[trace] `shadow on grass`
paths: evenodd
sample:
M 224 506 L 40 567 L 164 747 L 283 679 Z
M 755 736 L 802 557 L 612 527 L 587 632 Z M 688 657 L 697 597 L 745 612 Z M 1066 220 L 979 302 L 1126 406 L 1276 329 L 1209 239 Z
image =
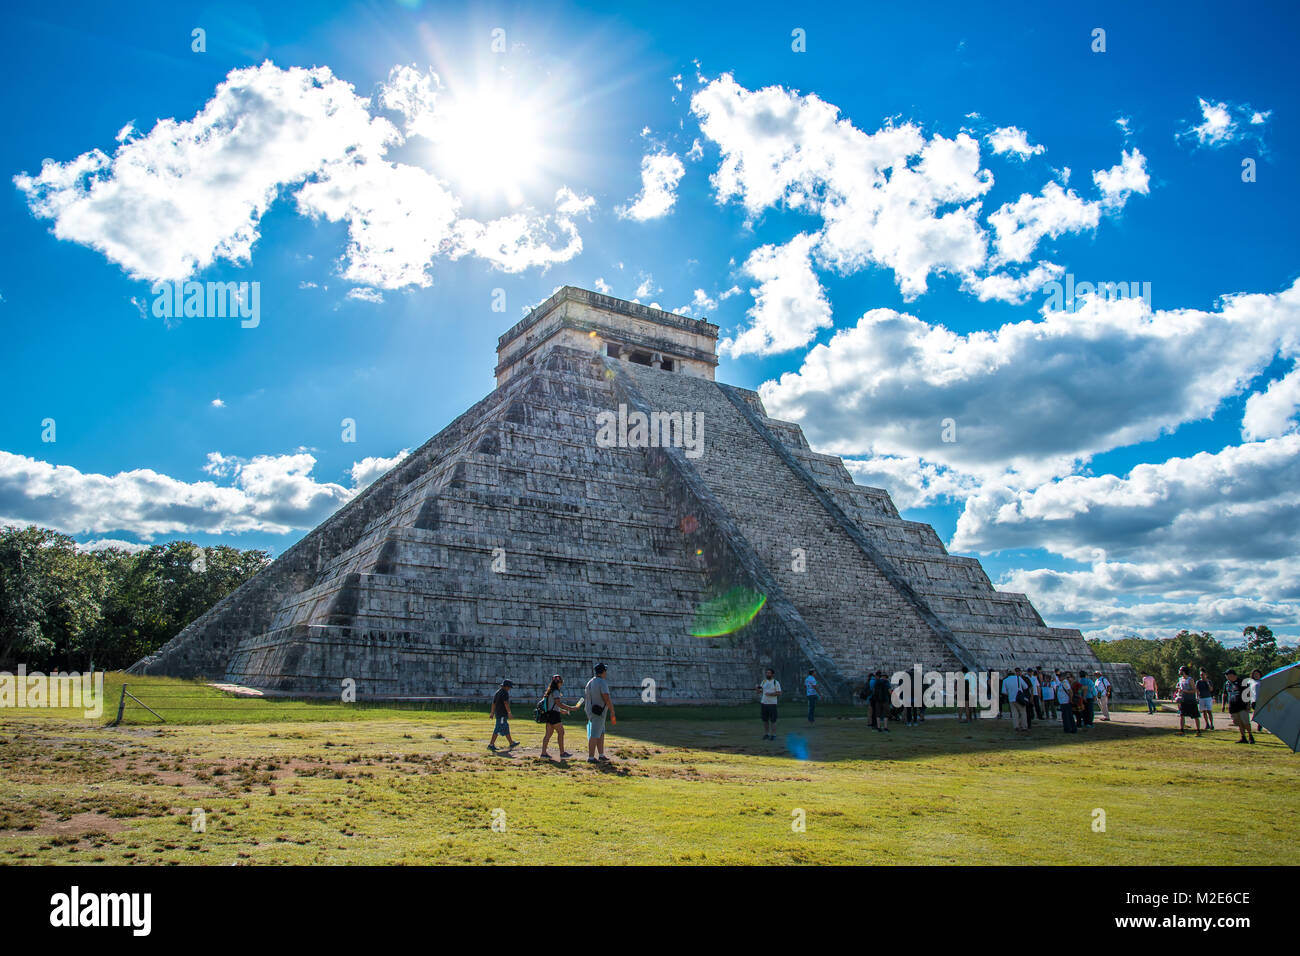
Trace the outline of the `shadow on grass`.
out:
M 890 721 L 888 733 L 873 730 L 863 709 L 844 707 L 841 713 L 818 714 L 817 723 L 810 725 L 800 712 L 778 721 L 776 741 L 764 741 L 756 705 L 724 708 L 655 707 L 619 707 L 619 724 L 611 730 L 611 750 L 616 751 L 619 738 L 640 743 L 755 756 L 786 757 L 797 761 L 830 762 L 848 760 L 914 760 L 951 754 L 994 753 L 1019 750 L 1043 750 L 1113 741 L 1147 741 L 1177 735 L 1176 721 L 1169 727 L 1098 721 L 1089 729 L 1066 735 L 1059 721 L 1034 721 L 1029 733 L 1014 732 L 1010 718 L 981 718 L 975 724 L 958 723 L 954 717 L 932 717 L 913 727 Z M 1186 739 L 1195 740 L 1190 730 Z M 1214 731 L 1226 738 L 1226 731 Z

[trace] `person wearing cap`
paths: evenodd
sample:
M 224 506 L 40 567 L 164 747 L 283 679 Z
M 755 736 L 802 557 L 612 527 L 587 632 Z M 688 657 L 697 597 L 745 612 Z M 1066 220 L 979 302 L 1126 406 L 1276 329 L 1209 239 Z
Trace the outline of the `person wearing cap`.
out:
M 613 707 L 606 678 L 608 669 L 602 662 L 593 667 L 593 676 L 587 683 L 584 690 L 584 707 L 587 718 L 588 763 L 609 762 L 604 752 L 605 742 L 605 723 L 607 716 L 611 723 L 616 723 Z
M 1225 674 L 1224 694 L 1228 699 L 1228 711 L 1233 724 L 1239 729 L 1240 739 L 1236 742 L 1254 744 L 1255 740 L 1250 723 L 1250 704 L 1244 700 L 1243 693 L 1246 688 L 1246 683 L 1239 678 L 1235 670 L 1229 669 Z
M 1101 709 L 1101 721 L 1110 721 L 1109 704 L 1111 689 L 1111 682 L 1104 676 L 1102 671 L 1096 670 L 1094 675 L 1098 701 Z
M 490 713 L 495 719 L 494 729 L 487 749 L 495 751 L 498 736 L 504 736 L 510 745 L 507 749 L 515 747 L 516 743 L 512 738 L 508 720 L 511 716 L 510 703 L 510 690 L 513 686 L 513 682 L 507 678 L 502 683 L 493 698 Z

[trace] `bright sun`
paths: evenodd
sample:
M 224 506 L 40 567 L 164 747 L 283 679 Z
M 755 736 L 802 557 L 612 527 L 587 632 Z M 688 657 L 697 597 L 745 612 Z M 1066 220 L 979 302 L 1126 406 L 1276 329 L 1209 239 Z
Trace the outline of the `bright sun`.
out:
M 503 85 L 492 85 L 461 95 L 449 93 L 439 100 L 436 111 L 434 161 L 443 172 L 465 191 L 482 196 L 503 195 L 512 206 L 523 202 L 525 190 L 544 167 L 544 132 L 539 105 Z

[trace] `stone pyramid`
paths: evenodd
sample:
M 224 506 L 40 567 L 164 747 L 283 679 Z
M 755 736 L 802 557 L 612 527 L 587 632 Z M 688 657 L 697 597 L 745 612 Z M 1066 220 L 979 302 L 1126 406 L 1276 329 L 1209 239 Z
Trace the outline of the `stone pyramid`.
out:
M 797 425 L 769 418 L 757 393 L 715 382 L 717 325 L 566 286 L 499 338 L 496 389 L 132 671 L 213 678 L 286 693 L 336 695 L 349 677 L 360 696 L 481 698 L 506 676 L 529 692 L 560 672 L 575 693 L 597 659 L 610 664 L 612 689 L 623 699 L 639 699 L 650 678 L 658 702 L 747 701 L 762 667 L 773 666 L 793 691 L 812 666 L 835 698 L 847 700 L 869 669 L 1008 670 L 1012 665 L 1099 667 L 1079 631 L 1047 627 L 1024 595 L 996 591 L 977 560 L 948 554 L 931 526 L 902 519 L 884 490 L 855 485 L 840 459 L 812 451 Z M 636 430 L 637 412 L 663 426 L 646 436 Z M 695 447 L 680 424 L 698 423 Z

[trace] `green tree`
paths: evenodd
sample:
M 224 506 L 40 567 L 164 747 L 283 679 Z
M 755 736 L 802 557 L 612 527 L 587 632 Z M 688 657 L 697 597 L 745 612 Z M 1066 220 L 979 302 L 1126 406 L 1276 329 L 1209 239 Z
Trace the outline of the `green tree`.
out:
M 1241 634 L 1247 639 L 1242 664 L 1247 673 L 1257 668 L 1266 673 L 1279 665 L 1279 653 L 1275 636 L 1269 627 L 1265 625 L 1246 626 Z

